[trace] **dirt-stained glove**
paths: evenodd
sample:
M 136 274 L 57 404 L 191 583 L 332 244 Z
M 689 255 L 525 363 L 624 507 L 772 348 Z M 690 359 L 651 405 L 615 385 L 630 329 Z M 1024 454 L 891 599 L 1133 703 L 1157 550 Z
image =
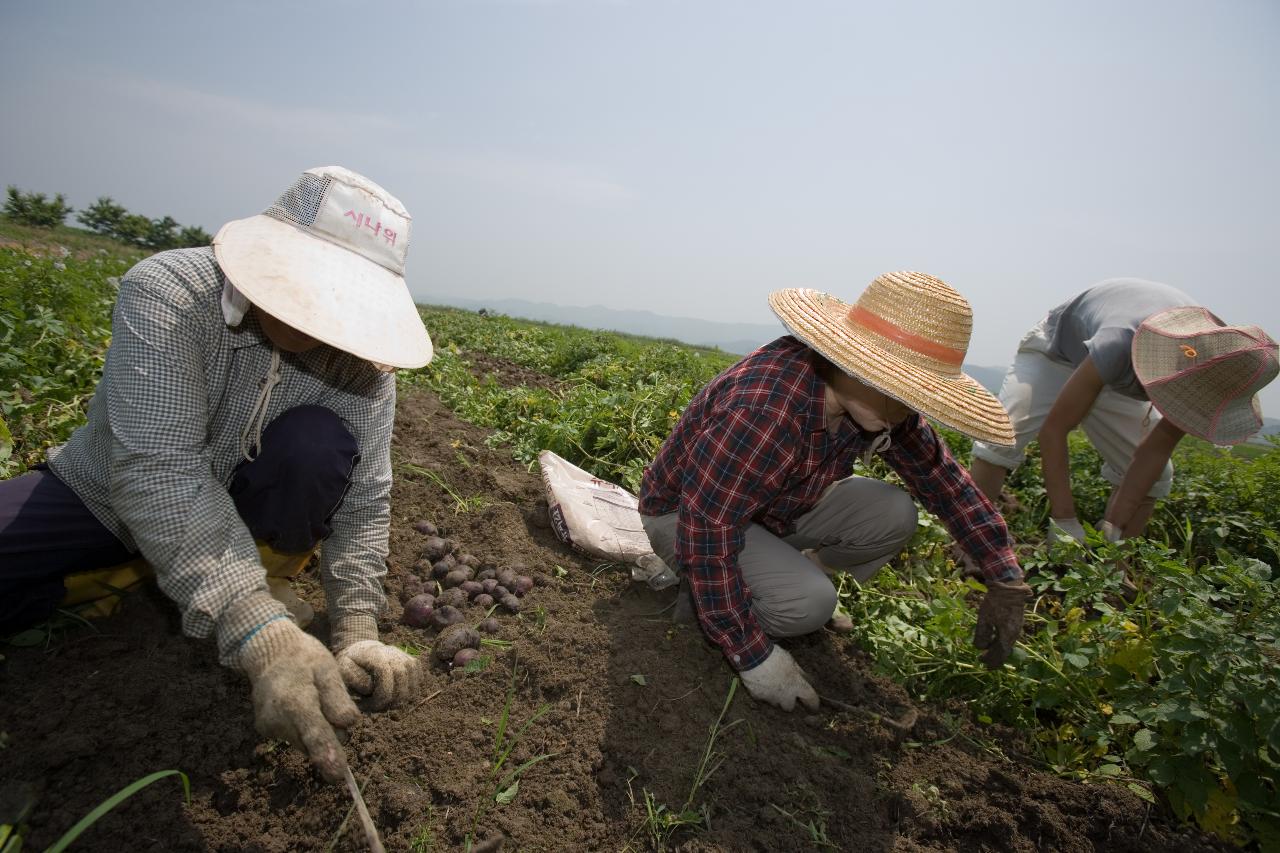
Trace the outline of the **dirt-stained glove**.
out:
M 1030 587 L 1023 582 L 1011 583 L 988 581 L 986 593 L 979 607 L 973 646 L 984 651 L 980 658 L 989 669 L 997 668 L 1007 659 L 1020 635 L 1023 627 L 1025 603 L 1032 595 Z
M 751 669 L 738 673 L 749 694 L 756 699 L 779 707 L 786 711 L 792 711 L 797 700 L 811 711 L 816 711 L 819 705 L 818 695 L 808 681 L 804 672 L 785 649 L 775 645 L 764 661 Z
M 376 620 L 367 614 L 352 614 L 338 619 L 332 633 L 332 645 L 342 678 L 349 688 L 359 694 L 372 697 L 368 707 L 374 711 L 401 704 L 417 695 L 421 685 L 421 672 L 418 660 L 405 652 L 378 640 Z
M 251 681 L 256 730 L 264 736 L 284 739 L 305 750 L 320 773 L 332 783 L 343 780 L 346 759 L 333 728 L 348 728 L 360 718 L 360 712 L 348 694 L 334 657 L 319 640 L 305 633 L 287 616 L 276 616 L 253 628 L 242 641 L 234 661 Z M 254 596 L 232 606 L 231 610 L 246 605 Z
M 1082 525 L 1076 517 L 1067 518 L 1049 518 L 1049 533 L 1050 537 L 1067 536 L 1083 544 L 1086 539 L 1086 533 Z
M 1114 543 L 1124 539 L 1121 529 L 1108 521 L 1102 520 L 1096 527 L 1103 535 L 1107 542 Z

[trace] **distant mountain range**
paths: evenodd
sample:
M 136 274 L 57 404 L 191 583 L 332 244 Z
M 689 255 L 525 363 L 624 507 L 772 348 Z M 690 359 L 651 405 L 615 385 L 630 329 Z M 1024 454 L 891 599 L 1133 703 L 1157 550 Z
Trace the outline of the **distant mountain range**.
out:
M 769 324 L 727 323 L 661 315 L 650 311 L 612 309 L 602 306 L 569 306 L 515 299 L 479 300 L 462 298 L 436 297 L 433 302 L 474 311 L 484 309 L 513 317 L 604 331 L 613 331 L 649 337 L 673 339 L 693 346 L 715 347 L 732 354 L 744 354 L 788 332 L 780 322 Z M 1006 367 L 965 364 L 963 370 L 993 393 L 997 393 L 1006 372 Z M 1280 419 L 1265 418 L 1261 435 L 1280 433 Z

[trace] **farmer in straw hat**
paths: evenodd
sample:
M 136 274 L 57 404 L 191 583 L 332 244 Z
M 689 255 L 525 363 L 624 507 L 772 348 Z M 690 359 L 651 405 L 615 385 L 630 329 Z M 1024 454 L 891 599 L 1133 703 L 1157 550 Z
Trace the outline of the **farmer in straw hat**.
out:
M 1220 445 L 1239 443 L 1258 431 L 1263 422 L 1256 394 L 1277 375 L 1277 344 L 1257 326 L 1229 326 L 1176 288 L 1155 282 L 1124 278 L 1101 282 L 1055 308 L 1024 336 L 1001 388 L 1000 399 L 1009 412 L 1016 439 L 1011 447 L 978 441 L 973 448 L 972 477 L 986 495 L 994 501 L 1009 470 L 1019 465 L 1028 442 L 1038 437 L 1053 532 L 1083 541 L 1086 535 L 1073 504 L 1066 435 L 1080 425 L 1103 459 L 1102 476 L 1115 486 L 1099 528 L 1111 540 L 1142 534 L 1158 499 L 1169 494 L 1173 471 L 1169 457 L 1181 438 L 1188 433 Z
M 922 273 L 900 272 L 878 276 L 853 306 L 813 290 L 789 289 L 772 293 L 769 303 L 791 334 L 765 345 L 722 373 L 695 396 L 643 478 L 640 506 L 643 524 L 656 553 L 683 574 L 701 628 L 720 647 L 752 696 L 791 711 L 797 700 L 812 710 L 819 698 L 794 659 L 773 640 L 815 631 L 833 615 L 837 593 L 827 574 L 838 569 L 865 581 L 902 549 L 917 527 L 917 510 L 909 493 L 881 480 L 850 476 L 855 460 L 879 453 L 926 508 L 940 517 L 980 568 L 987 583 L 974 642 L 989 667 L 1003 663 L 1020 634 L 1028 590 L 1003 520 L 926 420 L 927 416 L 974 437 L 1000 444 L 1014 441 L 1007 417 L 998 402 L 960 369 L 971 332 L 971 310 L 965 299 L 942 281 Z
M 419 367 L 431 360 L 432 346 L 403 279 L 411 219 L 401 203 L 375 183 L 340 166 L 307 170 L 264 214 L 226 223 L 210 247 L 162 252 L 134 266 L 120 282 L 111 343 L 87 421 L 42 467 L 0 485 L 0 633 L 47 618 L 63 596 L 66 575 L 145 556 L 163 591 L 178 604 L 188 636 L 215 637 L 220 662 L 249 676 L 258 731 L 302 746 L 326 778 L 340 779 L 346 763 L 332 727 L 349 727 L 360 715 L 346 688 L 371 696 L 375 709 L 404 701 L 418 689 L 416 659 L 379 641 L 376 619 L 385 602 L 381 583 L 388 546 L 390 445 L 395 403 L 394 367 Z M 332 653 L 295 623 L 285 602 L 272 595 L 255 537 L 265 553 L 293 555 L 297 567 L 321 539 L 320 571 L 328 605 Z

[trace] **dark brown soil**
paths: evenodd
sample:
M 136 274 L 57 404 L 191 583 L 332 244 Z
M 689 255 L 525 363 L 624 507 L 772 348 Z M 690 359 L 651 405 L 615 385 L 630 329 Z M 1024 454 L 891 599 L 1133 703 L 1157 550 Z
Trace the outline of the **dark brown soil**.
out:
M 506 564 L 523 562 L 544 581 L 527 595 L 521 615 L 502 615 L 504 647 L 484 646 L 488 667 L 470 676 L 432 667 L 422 699 L 406 709 L 368 716 L 349 734 L 349 758 L 388 850 L 458 850 L 472 830 L 477 841 L 505 839 L 505 848 L 532 851 L 645 850 L 655 847 L 647 812 L 699 812 L 696 826 L 675 830 L 666 846 L 687 851 L 894 850 L 1111 851 L 1220 849 L 1117 786 L 1071 784 L 978 747 L 993 734 L 947 727 L 964 710 L 914 706 L 899 688 L 870 674 L 864 658 L 837 635 L 817 634 L 788 645 L 826 694 L 870 711 L 916 722 L 905 732 L 860 710 L 788 714 L 756 703 L 739 688 L 724 716 L 703 786 L 691 788 L 733 676 L 697 628 L 670 622 L 672 594 L 633 584 L 624 568 L 599 564 L 566 550 L 549 530 L 539 478 L 485 443 L 485 431 L 459 421 L 430 394 L 417 392 L 402 399 L 393 453 L 397 459 L 386 640 L 429 647 L 431 634 L 399 625 L 398 593 L 421 546 L 412 522 L 429 518 L 470 552 Z M 328 849 L 351 805 L 344 789 L 321 782 L 297 750 L 256 736 L 244 679 L 217 666 L 210 646 L 180 636 L 175 611 L 152 590 L 131 596 L 121 615 L 56 640 L 50 649 L 5 649 L 0 671 L 0 788 L 29 783 L 37 796 L 27 849 L 41 849 L 113 791 L 153 771 L 177 767 L 191 776 L 192 803 L 184 806 L 177 782 L 166 778 L 132 798 L 89 830 L 75 849 L 113 851 L 320 851 Z M 520 740 L 495 778 L 495 745 L 504 710 Z M 365 850 L 354 819 L 335 844 L 338 850 Z M 320 608 L 317 582 L 308 576 L 299 584 L 305 597 Z M 526 769 L 515 792 L 502 776 L 543 755 Z M 325 636 L 322 616 L 312 630 Z M 494 802 L 501 788 L 510 802 Z

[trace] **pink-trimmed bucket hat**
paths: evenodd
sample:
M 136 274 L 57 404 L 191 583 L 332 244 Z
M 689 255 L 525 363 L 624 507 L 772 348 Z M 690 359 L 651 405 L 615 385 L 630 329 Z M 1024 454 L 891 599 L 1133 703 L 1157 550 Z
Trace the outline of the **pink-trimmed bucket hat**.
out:
M 1229 326 L 1205 308 L 1190 306 L 1170 309 L 1150 316 L 1138 328 L 1131 343 L 1134 371 L 1153 405 L 1177 428 L 1220 446 L 1243 442 L 1262 428 L 1263 420 L 1257 393 L 1280 373 L 1276 342 L 1258 326 Z

